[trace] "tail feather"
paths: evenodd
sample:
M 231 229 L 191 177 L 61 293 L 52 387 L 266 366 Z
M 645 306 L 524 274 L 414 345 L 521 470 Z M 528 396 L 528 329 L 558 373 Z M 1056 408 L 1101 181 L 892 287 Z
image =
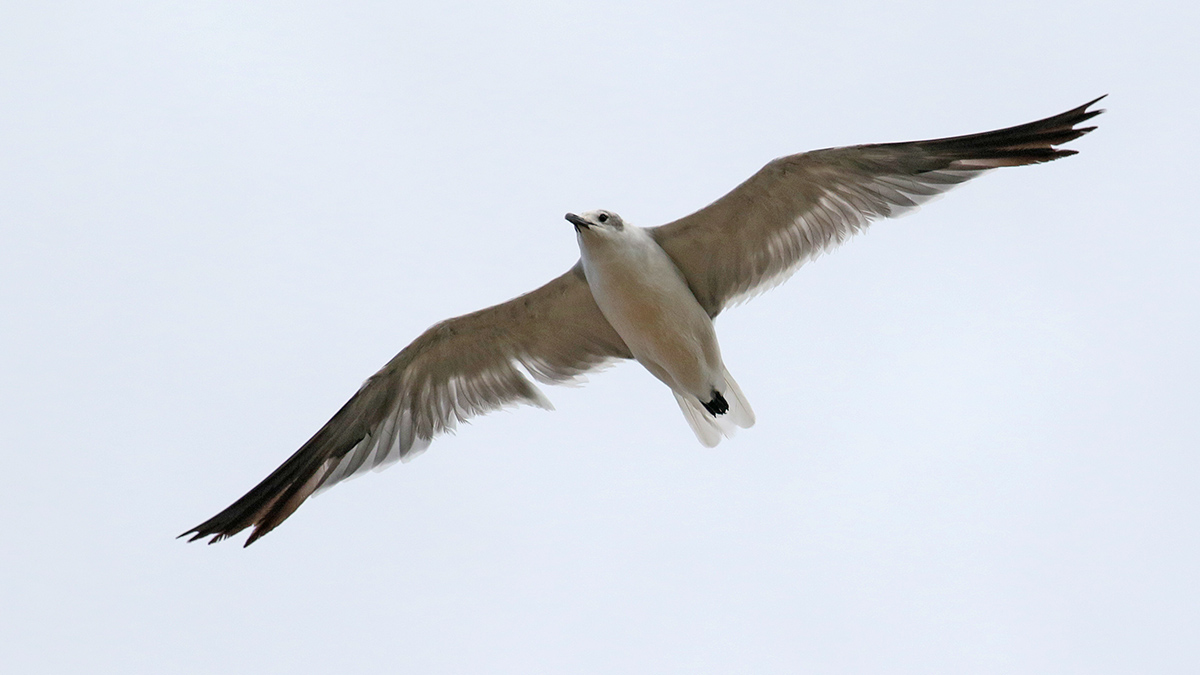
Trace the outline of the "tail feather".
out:
M 719 423 L 717 418 L 707 412 L 700 401 L 696 397 L 685 394 L 681 394 L 672 390 L 677 402 L 690 426 L 698 439 L 703 445 L 710 448 L 715 447 L 726 434 Z
M 731 422 L 738 427 L 749 428 L 755 424 L 756 418 L 753 410 L 741 389 L 727 369 L 725 369 L 724 373 L 727 389 L 724 393 L 730 405 L 728 416 Z
M 738 427 L 748 428 L 755 423 L 755 415 L 739 386 L 726 369 L 724 371 L 725 391 L 719 392 L 724 398 L 728 405 L 727 411 L 720 414 L 714 414 L 708 410 L 704 402 L 694 396 L 672 391 L 686 419 L 699 441 L 706 447 L 715 447 L 725 437 L 732 437 Z

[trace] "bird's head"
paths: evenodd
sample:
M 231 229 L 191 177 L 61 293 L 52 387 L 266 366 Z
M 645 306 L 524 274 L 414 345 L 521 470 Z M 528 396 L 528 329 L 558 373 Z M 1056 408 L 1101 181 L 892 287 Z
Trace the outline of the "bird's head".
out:
M 593 210 L 577 215 L 573 213 L 567 213 L 564 218 L 570 222 L 581 236 L 587 235 L 592 236 L 609 237 L 621 234 L 625 229 L 626 225 L 619 215 L 606 210 Z

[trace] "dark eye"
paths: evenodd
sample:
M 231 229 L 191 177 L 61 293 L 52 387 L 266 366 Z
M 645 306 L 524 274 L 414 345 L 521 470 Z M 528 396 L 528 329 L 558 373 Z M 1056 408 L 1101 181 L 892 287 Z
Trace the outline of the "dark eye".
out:
M 607 222 L 608 218 L 609 218 L 607 214 L 600 214 L 598 217 L 598 222 L 603 223 Z

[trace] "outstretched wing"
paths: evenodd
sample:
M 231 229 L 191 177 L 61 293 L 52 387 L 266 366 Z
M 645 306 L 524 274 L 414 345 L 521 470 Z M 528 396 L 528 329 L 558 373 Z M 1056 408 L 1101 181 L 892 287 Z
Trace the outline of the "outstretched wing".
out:
M 1055 148 L 1090 131 L 1096 127 L 1075 128 L 1104 110 L 1088 110 L 1099 98 L 1080 107 L 1043 120 L 991 132 L 933 140 L 824 149 L 776 159 L 718 201 L 686 217 L 651 230 L 653 236 L 679 267 L 700 304 L 714 318 L 725 306 L 781 282 L 806 261 L 864 229 L 872 220 L 898 215 L 990 169 L 1051 161 L 1077 152 Z
M 611 359 L 633 358 L 626 345 L 602 315 L 591 294 L 579 263 L 569 271 L 539 289 L 499 305 L 441 322 L 425 332 L 364 383 L 357 393 L 303 446 L 268 477 L 225 510 L 181 536 L 193 535 L 189 541 L 211 536 L 211 544 L 253 525 L 247 546 L 285 520 L 314 492 L 368 469 L 379 468 L 423 450 L 433 437 L 467 418 L 520 402 L 549 408 L 539 390 L 518 368 L 522 367 L 538 380 L 549 384 L 568 380 Z

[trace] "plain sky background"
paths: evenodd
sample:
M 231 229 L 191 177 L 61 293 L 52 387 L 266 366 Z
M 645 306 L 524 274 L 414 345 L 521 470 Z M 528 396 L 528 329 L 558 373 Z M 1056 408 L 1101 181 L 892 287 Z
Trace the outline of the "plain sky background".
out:
M 1196 214 L 1199 9 L 1195 2 L 794 2 L 480 3 L 8 2 L 0 4 L 0 419 L 5 479 L 0 494 L 0 665 L 8 673 L 1194 673 L 1200 665 L 1200 356 L 1200 234 Z M 172 538 L 232 502 L 291 454 L 385 361 L 432 323 L 529 291 L 574 264 L 579 252 L 563 212 L 606 207 L 649 227 L 705 206 L 776 156 L 827 146 L 918 139 L 989 130 L 1056 114 L 1106 92 L 1108 112 L 1063 162 L 990 173 L 902 220 L 886 221 L 716 322 L 726 361 L 758 412 L 758 425 L 712 451 L 698 445 L 667 389 L 632 362 L 593 376 L 584 388 L 545 388 L 557 412 L 521 408 L 476 419 L 411 462 L 337 486 L 254 546 L 185 544 Z

